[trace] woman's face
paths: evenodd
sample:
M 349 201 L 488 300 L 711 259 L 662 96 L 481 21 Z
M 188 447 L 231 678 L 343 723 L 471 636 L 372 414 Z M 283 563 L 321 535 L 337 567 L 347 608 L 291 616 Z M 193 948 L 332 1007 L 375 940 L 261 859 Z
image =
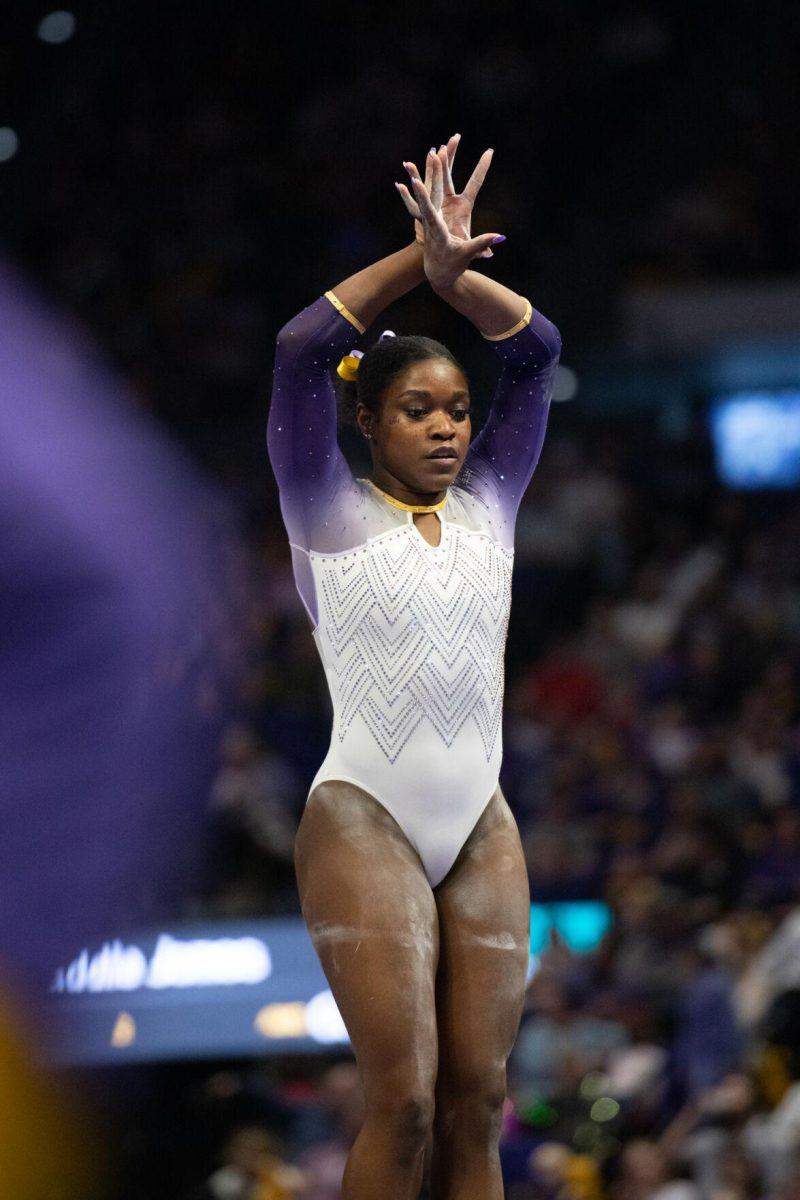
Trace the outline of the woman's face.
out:
M 362 431 L 370 434 L 376 467 L 382 468 L 413 492 L 427 494 L 440 493 L 454 481 L 464 461 L 471 436 L 469 389 L 465 376 L 453 363 L 441 358 L 432 358 L 413 363 L 397 375 L 383 394 L 380 410 L 376 417 L 360 407 L 357 416 Z

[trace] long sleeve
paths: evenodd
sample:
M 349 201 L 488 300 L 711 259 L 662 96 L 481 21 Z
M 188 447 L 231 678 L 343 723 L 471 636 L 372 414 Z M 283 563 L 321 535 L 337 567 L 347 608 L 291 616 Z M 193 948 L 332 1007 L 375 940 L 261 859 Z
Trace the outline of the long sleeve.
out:
M 311 547 L 315 525 L 335 503 L 341 492 L 353 486 L 352 476 L 338 444 L 336 398 L 330 375 L 330 366 L 352 348 L 363 328 L 341 305 L 333 293 L 325 294 L 284 326 L 278 334 L 272 397 L 267 428 L 268 453 L 279 489 L 282 514 L 292 543 L 305 551 Z
M 278 334 L 272 398 L 267 427 L 267 443 L 270 460 L 278 484 L 281 510 L 291 546 L 294 573 L 298 591 L 311 620 L 316 626 L 318 609 L 308 553 L 327 532 L 328 519 L 343 512 L 346 494 L 356 492 L 356 485 L 338 443 L 336 397 L 330 375 L 331 365 L 349 351 L 363 328 L 330 291 L 286 324 Z
M 485 425 L 472 444 L 459 480 L 461 485 L 488 506 L 501 508 L 503 525 L 510 545 L 517 510 L 538 461 L 544 439 L 554 378 L 560 354 L 561 342 L 557 328 L 541 314 L 531 310 L 516 329 L 499 338 L 490 339 L 503 363 L 503 369 Z

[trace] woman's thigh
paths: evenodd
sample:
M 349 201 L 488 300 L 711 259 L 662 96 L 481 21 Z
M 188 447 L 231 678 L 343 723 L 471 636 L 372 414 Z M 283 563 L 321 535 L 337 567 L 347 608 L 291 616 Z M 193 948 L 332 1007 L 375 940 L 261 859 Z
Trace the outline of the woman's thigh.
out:
M 295 848 L 295 864 L 304 919 L 350 1036 L 367 1092 L 392 1088 L 393 1078 L 403 1092 L 432 1089 L 437 1065 L 435 982 L 439 949 L 437 908 L 418 855 L 389 813 L 364 791 L 340 781 L 321 784 L 309 798 L 298 831 Z
M 527 873 L 516 823 L 499 788 L 475 827 L 448 875 L 434 892 L 440 923 L 440 955 L 437 985 L 437 1006 L 441 1087 L 458 1095 L 505 1089 L 505 1063 L 515 1041 L 522 1010 L 529 957 L 530 900 Z

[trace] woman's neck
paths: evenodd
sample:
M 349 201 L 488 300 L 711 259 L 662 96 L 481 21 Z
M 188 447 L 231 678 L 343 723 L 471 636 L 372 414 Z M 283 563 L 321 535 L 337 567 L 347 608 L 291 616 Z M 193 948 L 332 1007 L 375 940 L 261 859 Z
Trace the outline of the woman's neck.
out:
M 415 491 L 399 480 L 383 467 L 376 464 L 369 478 L 372 483 L 385 494 L 406 505 L 427 507 L 438 504 L 445 499 L 447 489 L 430 492 Z

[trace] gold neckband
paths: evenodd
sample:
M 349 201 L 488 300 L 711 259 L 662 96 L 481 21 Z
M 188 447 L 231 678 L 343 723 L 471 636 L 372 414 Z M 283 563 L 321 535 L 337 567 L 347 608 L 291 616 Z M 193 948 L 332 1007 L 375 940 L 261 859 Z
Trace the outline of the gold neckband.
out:
M 432 505 L 410 505 L 398 500 L 384 491 L 370 480 L 366 480 L 379 494 L 393 506 L 403 511 L 420 514 L 437 512 L 443 509 L 447 501 L 447 495 L 440 501 Z

